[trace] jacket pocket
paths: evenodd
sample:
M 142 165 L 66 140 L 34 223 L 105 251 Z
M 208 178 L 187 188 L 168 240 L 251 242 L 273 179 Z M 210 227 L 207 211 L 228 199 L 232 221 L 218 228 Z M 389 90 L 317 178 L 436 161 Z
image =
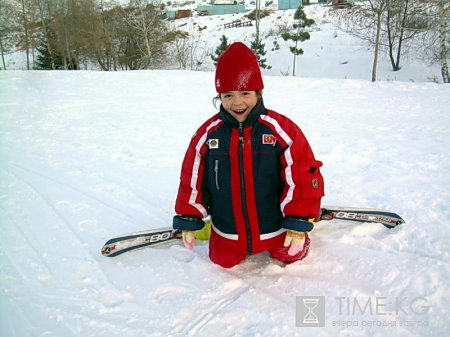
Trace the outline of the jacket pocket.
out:
M 323 163 L 317 160 L 312 160 L 306 161 L 299 162 L 298 166 L 296 170 L 299 175 L 299 182 L 300 196 L 304 198 L 321 198 L 324 194 L 324 180 L 322 175 L 320 171 L 320 167 L 322 167 Z

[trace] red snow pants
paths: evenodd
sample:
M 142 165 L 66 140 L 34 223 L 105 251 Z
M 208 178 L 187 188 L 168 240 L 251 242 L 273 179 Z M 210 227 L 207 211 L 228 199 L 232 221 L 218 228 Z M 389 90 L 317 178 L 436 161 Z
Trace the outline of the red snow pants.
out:
M 246 259 L 247 253 L 242 251 L 239 246 L 233 247 L 229 240 L 221 237 L 212 231 L 209 246 L 209 256 L 211 261 L 225 268 L 231 268 Z M 289 264 L 304 259 L 308 254 L 310 246 L 310 239 L 307 233 L 305 233 L 306 237 L 303 250 L 294 256 L 288 254 L 289 247 L 284 247 L 282 241 L 280 246 L 267 250 L 271 257 L 284 263 Z M 223 242 L 224 239 L 227 243 Z

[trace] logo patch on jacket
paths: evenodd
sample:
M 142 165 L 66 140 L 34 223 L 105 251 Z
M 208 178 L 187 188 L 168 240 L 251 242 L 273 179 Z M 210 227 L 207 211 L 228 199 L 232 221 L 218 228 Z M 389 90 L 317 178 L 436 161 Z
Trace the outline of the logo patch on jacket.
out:
M 274 135 L 270 134 L 263 134 L 262 137 L 262 143 L 265 144 L 271 145 L 275 145 L 276 141 L 276 137 Z
M 219 139 L 209 139 L 207 142 L 209 149 L 218 149 L 219 147 Z

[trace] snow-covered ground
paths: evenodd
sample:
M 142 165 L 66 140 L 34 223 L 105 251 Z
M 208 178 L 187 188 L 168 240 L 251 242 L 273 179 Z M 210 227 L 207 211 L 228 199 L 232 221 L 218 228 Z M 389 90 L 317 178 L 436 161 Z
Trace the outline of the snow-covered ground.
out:
M 182 158 L 190 138 L 199 125 L 216 111 L 211 102 L 215 93 L 212 72 L 167 71 L 107 72 L 0 72 L 0 337 L 170 336 L 434 336 L 448 336 L 450 309 L 450 109 L 450 86 L 422 82 L 433 73 L 426 67 L 404 67 L 401 72 L 405 82 L 389 81 L 370 83 L 364 68 L 352 62 L 344 66 L 351 72 L 344 76 L 338 65 L 318 73 L 300 66 L 296 79 L 265 71 L 265 102 L 267 106 L 289 116 L 301 126 L 323 167 L 326 186 L 324 204 L 384 208 L 397 211 L 407 223 L 389 231 L 381 225 L 365 224 L 355 225 L 339 221 L 319 223 L 313 232 L 311 255 L 301 262 L 283 267 L 262 253 L 231 269 L 223 269 L 209 262 L 207 244 L 198 244 L 191 253 L 178 244 L 164 249 L 143 249 L 114 258 L 101 257 L 100 248 L 107 239 L 118 234 L 170 225 Z M 326 317 L 322 328 L 296 327 L 296 319 L 301 309 L 301 296 L 324 296 Z M 327 58 L 330 62 L 353 52 L 342 44 L 340 49 L 329 49 Z M 301 71 L 312 71 L 307 77 Z
M 0 247 L 0 336 L 321 336 L 445 336 L 448 331 L 450 287 L 449 249 L 450 243 L 450 116 L 450 89 L 448 85 L 389 82 L 373 83 L 357 80 L 311 79 L 266 76 L 265 105 L 286 114 L 300 124 L 319 158 L 324 162 L 323 173 L 326 180 L 326 204 L 387 208 L 399 212 L 407 223 L 392 230 L 373 224 L 354 225 L 337 221 L 318 224 L 312 235 L 313 244 L 310 256 L 302 262 L 283 267 L 264 254 L 251 257 L 239 266 L 227 271 L 209 262 L 207 244 L 200 244 L 191 252 L 178 245 L 163 249 L 142 249 L 113 259 L 100 256 L 101 244 L 116 234 L 170 225 L 182 157 L 189 140 L 197 126 L 215 111 L 210 101 L 214 94 L 213 73 L 180 71 L 102 72 L 56 72 L 0 72 L 1 161 L 0 180 L 1 224 Z M 322 328 L 296 328 L 296 296 L 326 296 L 326 326 Z

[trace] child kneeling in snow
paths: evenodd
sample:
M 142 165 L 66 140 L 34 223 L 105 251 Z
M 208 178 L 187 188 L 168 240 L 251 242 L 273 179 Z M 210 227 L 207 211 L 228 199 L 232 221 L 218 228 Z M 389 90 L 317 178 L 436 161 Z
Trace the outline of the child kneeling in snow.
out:
M 209 244 L 209 256 L 213 262 L 227 268 L 234 266 L 242 261 L 249 255 L 267 251 L 272 257 L 285 263 L 291 263 L 302 259 L 307 256 L 310 244 L 308 233 L 314 227 L 310 220 L 320 216 L 320 200 L 324 194 L 324 184 L 320 169 L 322 163 L 316 160 L 306 138 L 298 126 L 288 118 L 265 107 L 262 98 L 263 81 L 257 59 L 253 52 L 242 43 L 236 42 L 229 46 L 218 59 L 215 77 L 215 86 L 221 103 L 220 111 L 203 123 L 192 138 L 182 164 L 181 177 L 175 208 L 176 215 L 173 220 L 173 228 L 182 230 L 183 242 L 187 248 L 192 249 L 195 241 L 195 232 L 204 227 L 204 218 L 211 215 L 212 227 Z

